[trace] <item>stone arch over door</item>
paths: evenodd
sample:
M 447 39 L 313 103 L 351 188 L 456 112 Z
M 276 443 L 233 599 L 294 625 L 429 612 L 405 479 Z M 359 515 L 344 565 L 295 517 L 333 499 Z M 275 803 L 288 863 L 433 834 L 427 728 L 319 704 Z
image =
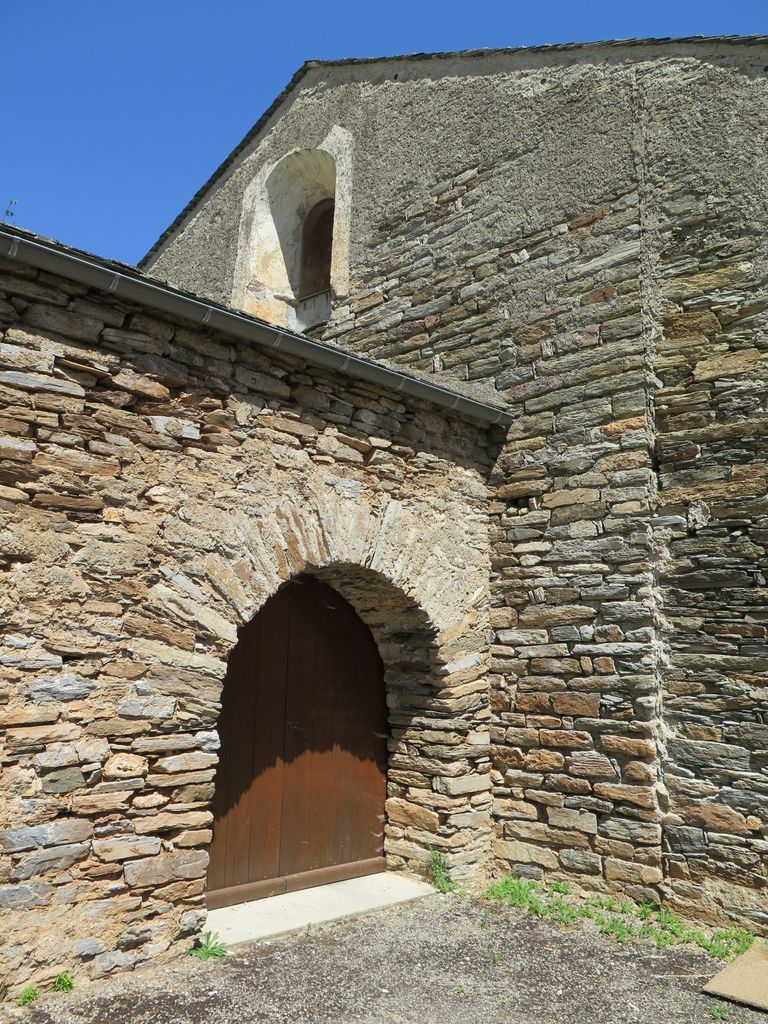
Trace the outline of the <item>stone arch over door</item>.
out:
M 208 452 L 171 458 L 166 450 L 146 454 L 140 468 L 142 481 L 157 481 L 142 494 L 135 475 L 123 488 L 125 503 L 104 515 L 111 535 L 84 529 L 79 543 L 68 548 L 45 521 L 39 531 L 45 543 L 33 550 L 18 532 L 8 534 L 30 557 L 9 570 L 20 607 L 44 590 L 63 595 L 59 621 L 45 626 L 44 636 L 85 638 L 84 623 L 91 630 L 85 657 L 54 671 L 55 660 L 39 639 L 3 653 L 32 662 L 24 702 L 11 704 L 12 714 L 49 713 L 54 686 L 57 720 L 44 728 L 22 724 L 9 731 L 11 764 L 3 864 L 13 873 L 2 889 L 13 910 L 3 912 L 18 938 L 13 978 L 33 984 L 40 964 L 103 974 L 177 952 L 201 929 L 218 755 L 217 725 L 228 659 L 240 632 L 284 582 L 302 573 L 314 573 L 346 598 L 373 634 L 385 666 L 390 733 L 386 852 L 389 867 L 420 869 L 432 848 L 443 850 L 456 877 L 484 870 L 490 854 L 488 531 L 485 484 L 474 469 L 422 448 L 401 464 L 380 438 L 367 464 L 333 463 L 319 451 L 277 443 L 271 413 L 255 439 L 247 435 L 216 464 Z M 62 777 L 75 788 L 63 795 L 42 788 Z M 95 954 L 85 965 L 78 951 L 84 934 Z M 67 766 L 74 755 L 88 770 Z M 13 637 L 22 637 L 25 612 Z M 51 820 L 35 817 L 42 807 Z
M 374 638 L 382 662 L 387 722 L 386 796 L 383 847 L 387 867 L 422 870 L 431 850 L 441 850 L 457 877 L 470 875 L 484 867 L 490 840 L 490 786 L 489 737 L 487 724 L 488 690 L 482 632 L 477 630 L 484 609 L 467 607 L 460 619 L 442 631 L 413 596 L 383 573 L 363 564 L 303 558 L 296 566 L 297 551 L 289 542 L 284 546 L 298 571 L 288 571 L 289 582 L 306 574 L 335 590 L 354 610 Z M 308 538 L 293 515 L 283 524 L 291 536 Z
M 221 640 L 207 655 L 194 655 L 195 670 L 209 679 L 206 691 L 219 706 L 228 655 L 240 632 L 283 583 L 307 572 L 332 587 L 350 604 L 374 636 L 383 664 L 390 733 L 387 779 L 385 850 L 388 867 L 422 870 L 432 848 L 444 853 L 457 878 L 483 870 L 490 853 L 490 773 L 487 611 L 487 553 L 483 536 L 470 538 L 476 527 L 384 496 L 372 503 L 358 492 L 346 494 L 320 487 L 265 508 L 262 501 L 257 517 L 244 507 L 218 525 L 217 548 L 233 553 L 230 559 L 218 555 L 205 558 L 204 592 L 215 601 L 197 602 L 183 596 L 186 582 L 167 573 L 168 581 L 160 585 L 164 604 L 182 618 L 203 618 Z M 186 515 L 209 524 L 209 509 L 188 505 Z

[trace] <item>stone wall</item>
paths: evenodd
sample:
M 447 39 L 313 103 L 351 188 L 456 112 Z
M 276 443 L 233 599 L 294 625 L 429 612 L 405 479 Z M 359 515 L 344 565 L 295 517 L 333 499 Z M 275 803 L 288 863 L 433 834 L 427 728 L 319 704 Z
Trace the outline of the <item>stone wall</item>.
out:
M 665 870 L 670 899 L 683 909 L 741 918 L 754 927 L 768 927 L 768 496 L 768 243 L 768 154 L 758 140 L 768 129 L 764 87 L 745 88 L 713 69 L 692 69 L 683 81 L 659 80 L 649 92 L 648 215 L 654 259 L 656 354 L 656 448 L 659 490 L 656 529 L 660 554 L 658 573 L 666 644 L 660 672 L 665 730 L 662 752 L 669 803 L 665 822 Z M 706 88 L 712 100 L 692 118 L 690 100 L 700 88 Z M 674 131 L 687 144 L 671 150 L 670 137 Z
M 490 375 L 517 417 L 495 469 L 492 684 L 496 856 L 507 869 L 538 878 L 549 872 L 575 877 L 583 887 L 623 889 L 638 898 L 658 898 L 663 877 L 659 755 L 658 598 L 655 586 L 656 549 L 650 524 L 656 491 L 653 467 L 653 419 L 649 406 L 652 354 L 644 317 L 640 208 L 637 188 L 609 195 L 585 211 L 564 210 L 556 223 L 471 254 L 437 279 L 446 289 L 424 302 L 430 272 L 424 267 L 387 288 L 387 298 L 401 304 L 400 324 L 388 322 L 385 302 L 373 307 L 388 326 L 376 336 L 375 354 L 412 359 L 421 367 L 436 357 L 470 377 Z M 437 185 L 428 201 L 382 226 L 382 249 L 398 253 L 376 278 L 365 281 L 361 306 L 394 274 L 393 260 L 412 257 L 404 238 L 435 237 L 436 262 L 461 244 L 462 210 L 477 207 L 493 176 L 508 174 L 504 165 L 493 169 L 471 168 Z M 353 303 L 346 316 L 353 326 L 342 334 L 345 345 L 372 337 L 368 310 L 357 324 Z M 348 322 L 343 320 L 329 329 L 333 335 Z M 511 310 L 526 310 L 526 316 L 514 319 Z
M 3 626 L 0 648 L 0 980 L 13 998 L 25 984 L 44 982 L 63 969 L 94 977 L 184 950 L 201 926 L 218 743 L 216 724 L 226 660 L 240 629 L 284 580 L 301 571 L 316 572 L 349 600 L 374 632 L 384 661 L 391 730 L 385 850 L 391 866 L 421 867 L 431 847 L 442 849 L 457 876 L 484 869 L 489 848 L 488 503 L 485 479 L 492 462 L 485 430 L 435 408 L 181 322 L 176 322 L 26 266 L 3 260 L 0 270 L 0 602 Z
M 210 247 L 237 250 L 242 197 L 252 175 L 295 145 L 315 146 L 334 123 L 351 133 L 354 158 L 350 294 L 338 299 L 324 337 L 345 348 L 495 386 L 518 417 L 495 469 L 492 686 L 495 819 L 498 865 L 525 875 L 568 874 L 587 887 L 627 890 L 715 920 L 740 920 L 765 930 L 768 874 L 765 675 L 766 343 L 768 196 L 766 46 L 717 41 L 657 46 L 600 47 L 315 68 L 150 263 L 173 280 L 228 295 L 232 278 L 225 262 L 211 271 Z

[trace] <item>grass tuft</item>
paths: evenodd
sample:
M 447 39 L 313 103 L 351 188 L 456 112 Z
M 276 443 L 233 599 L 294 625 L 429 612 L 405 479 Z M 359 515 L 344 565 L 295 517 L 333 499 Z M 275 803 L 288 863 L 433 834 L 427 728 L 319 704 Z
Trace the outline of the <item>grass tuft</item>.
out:
M 69 992 L 73 990 L 75 986 L 75 981 L 73 975 L 68 971 L 63 971 L 57 975 L 53 983 L 53 991 L 60 992 Z
M 645 939 L 664 949 L 680 944 L 695 944 L 713 957 L 727 962 L 737 957 L 750 948 L 756 937 L 751 931 L 736 928 L 716 930 L 709 935 L 691 927 L 673 912 L 648 902 L 637 905 L 625 899 L 618 900 L 613 897 L 590 896 L 585 899 L 565 898 L 571 891 L 567 883 L 554 882 L 548 887 L 529 879 L 508 876 L 490 885 L 482 895 L 485 900 L 524 910 L 529 916 L 550 919 L 567 926 L 582 918 L 592 920 L 601 932 L 622 943 L 631 938 Z
M 220 939 L 217 932 L 206 931 L 197 945 L 189 951 L 189 955 L 193 956 L 202 961 L 206 961 L 210 959 L 220 959 L 226 956 L 227 952 L 227 946 Z
M 539 883 L 532 880 L 508 876 L 490 886 L 484 893 L 484 898 L 494 901 L 505 902 L 514 907 L 527 908 L 529 901 L 540 887 Z
M 438 892 L 445 893 L 451 893 L 457 889 L 457 883 L 450 878 L 450 873 L 445 856 L 439 851 L 433 849 L 430 852 L 427 863 L 426 872 L 431 883 Z
M 18 1005 L 23 1007 L 31 1004 L 39 997 L 40 993 L 39 989 L 35 986 L 27 986 L 21 993 L 17 1002 Z

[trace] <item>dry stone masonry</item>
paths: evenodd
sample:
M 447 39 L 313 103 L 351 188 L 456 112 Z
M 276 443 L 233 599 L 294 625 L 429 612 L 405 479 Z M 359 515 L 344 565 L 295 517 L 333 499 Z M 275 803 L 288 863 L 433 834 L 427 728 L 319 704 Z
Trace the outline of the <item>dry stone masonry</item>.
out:
M 330 323 L 316 333 L 347 349 L 495 388 L 516 417 L 494 469 L 491 681 L 495 843 L 497 867 L 535 877 L 568 874 L 585 886 L 663 899 L 680 911 L 768 927 L 768 651 L 766 607 L 768 228 L 766 40 L 719 40 L 572 47 L 309 66 L 286 107 L 264 124 L 147 259 L 154 272 L 215 295 L 232 295 L 227 259 L 212 269 L 211 248 L 237 248 L 245 182 L 297 144 L 317 145 L 336 122 L 353 136 L 356 168 L 349 294 L 337 296 Z
M 443 851 L 456 875 L 509 871 L 657 901 L 693 916 L 768 930 L 768 185 L 767 41 L 729 39 L 573 47 L 308 66 L 144 261 L 149 273 L 225 305 L 262 294 L 264 282 L 236 280 L 236 267 L 259 266 L 246 247 L 254 236 L 253 187 L 290 155 L 344 138 L 344 170 L 333 187 L 350 236 L 335 264 L 331 319 L 311 332 L 327 344 L 413 370 L 455 390 L 478 387 L 513 417 L 504 441 L 466 417 L 168 316 L 17 262 L 0 267 L 0 488 L 4 677 L 0 908 L 5 917 L 0 962 L 11 986 L 75 964 L 98 975 L 181 949 L 200 928 L 217 754 L 216 721 L 227 654 L 243 626 L 283 580 L 309 568 L 339 590 L 372 629 L 384 661 L 391 728 L 386 835 L 389 866 L 419 869 L 432 847 Z
M 391 734 L 385 850 L 391 867 L 421 870 L 431 848 L 442 850 L 457 877 L 487 869 L 490 834 L 488 647 L 488 441 L 485 428 L 401 397 L 135 308 L 73 282 L 6 260 L 0 268 L 2 339 L 0 346 L 0 533 L 3 633 L 0 653 L 2 753 L 0 841 L 0 967 L 11 996 L 26 984 L 44 982 L 63 969 L 99 976 L 187 948 L 205 920 L 202 904 L 219 742 L 216 727 L 227 656 L 243 626 L 285 579 L 310 570 L 344 594 L 372 630 L 384 661 Z

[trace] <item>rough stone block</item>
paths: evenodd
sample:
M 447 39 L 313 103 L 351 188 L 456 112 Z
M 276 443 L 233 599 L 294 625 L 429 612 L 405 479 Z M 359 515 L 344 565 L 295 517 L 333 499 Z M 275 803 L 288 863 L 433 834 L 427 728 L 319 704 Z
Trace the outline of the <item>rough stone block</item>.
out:
M 26 854 L 21 858 L 11 874 L 11 881 L 25 880 L 32 877 L 55 871 L 60 872 L 70 867 L 78 860 L 85 856 L 91 847 L 88 843 L 78 843 L 49 848 Z
M 159 838 L 147 836 L 143 837 L 135 837 L 126 836 L 93 841 L 93 852 L 100 860 L 108 862 L 121 861 L 137 857 L 151 857 L 160 852 L 161 842 Z
M 85 786 L 85 778 L 79 767 L 68 767 L 50 771 L 45 774 L 41 781 L 42 791 L 48 793 L 67 793 Z
M 104 765 L 103 776 L 105 780 L 124 780 L 145 776 L 148 770 L 148 759 L 139 755 L 126 753 L 119 753 L 111 756 Z
M 602 871 L 602 860 L 600 856 L 587 850 L 576 849 L 578 850 L 563 849 L 558 851 L 558 857 L 562 868 L 567 871 L 595 875 L 600 875 Z
M 93 835 L 93 824 L 89 821 L 77 818 L 57 819 L 48 824 L 4 831 L 0 833 L 0 850 L 6 853 L 16 853 L 34 849 L 87 841 Z
M 497 840 L 494 845 L 494 852 L 496 857 L 511 864 L 531 864 L 554 870 L 559 866 L 557 856 L 549 849 L 531 844 L 518 841 L 507 841 Z
M 436 792 L 452 796 L 483 792 L 491 789 L 491 780 L 489 775 L 469 775 L 452 778 L 448 777 L 436 777 L 432 786 Z
M 0 909 L 5 909 L 19 911 L 30 910 L 46 906 L 50 904 L 55 889 L 50 883 L 44 882 L 31 884 L 18 884 L 0 885 Z
M 648 885 L 657 885 L 663 881 L 663 873 L 660 868 L 629 861 L 606 857 L 604 863 L 605 879 Z

